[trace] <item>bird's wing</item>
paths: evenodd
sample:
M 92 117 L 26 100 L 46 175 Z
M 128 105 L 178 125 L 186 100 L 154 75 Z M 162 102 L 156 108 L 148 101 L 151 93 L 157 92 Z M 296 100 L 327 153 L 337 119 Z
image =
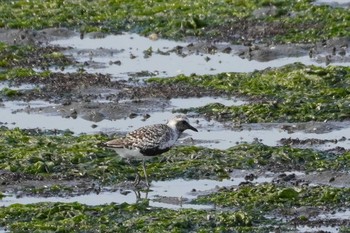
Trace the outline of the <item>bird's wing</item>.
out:
M 127 138 L 116 138 L 118 139 L 114 139 L 109 141 L 105 143 L 104 142 L 104 146 L 112 148 L 125 148 L 130 146 L 132 145 L 125 140 Z
M 121 138 L 114 139 L 105 143 L 104 146 L 112 148 L 127 148 L 131 149 L 137 147 L 135 148 L 150 149 L 159 148 L 159 146 L 164 140 L 168 140 L 171 136 L 171 129 L 167 125 L 161 124 L 145 126 L 130 132 L 125 137 Z
M 144 149 L 152 149 L 160 146 L 161 142 L 168 140 L 171 136 L 171 130 L 167 125 L 163 124 L 158 124 L 156 125 L 146 126 L 133 131 L 128 134 L 125 139 L 128 140 L 126 141 L 132 140 L 134 141 L 133 146 L 136 147 Z

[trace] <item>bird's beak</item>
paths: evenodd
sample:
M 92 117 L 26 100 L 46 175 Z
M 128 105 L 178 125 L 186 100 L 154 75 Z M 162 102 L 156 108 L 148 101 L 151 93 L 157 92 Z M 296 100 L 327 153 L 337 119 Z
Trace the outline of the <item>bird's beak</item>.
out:
M 190 125 L 188 125 L 188 129 L 192 130 L 196 132 L 198 132 L 198 130 L 192 126 Z

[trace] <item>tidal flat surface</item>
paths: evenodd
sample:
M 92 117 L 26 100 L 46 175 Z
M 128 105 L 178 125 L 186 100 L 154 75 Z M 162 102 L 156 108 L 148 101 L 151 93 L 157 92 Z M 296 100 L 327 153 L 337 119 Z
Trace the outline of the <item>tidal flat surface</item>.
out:
M 285 31 L 286 43 L 273 43 L 266 37 L 284 31 L 275 24 L 265 36 L 242 29 L 235 35 L 224 25 L 218 28 L 223 34 L 217 37 L 191 35 L 205 29 L 186 29 L 178 40 L 165 39 L 172 34 L 148 33 L 139 34 L 128 32 L 78 32 L 64 28 L 33 30 L 1 29 L 0 34 L 1 43 L 0 104 L 0 206 L 0 224 L 4 232 L 37 231 L 120 231 L 134 229 L 147 232 L 175 229 L 180 231 L 265 232 L 275 231 L 304 232 L 347 232 L 349 228 L 349 196 L 350 137 L 348 89 L 350 75 L 349 38 L 344 34 L 319 40 L 310 32 L 312 42 Z M 132 184 L 134 177 L 133 168 L 114 153 L 98 146 L 101 142 L 124 135 L 129 131 L 148 124 L 165 123 L 167 119 L 178 112 L 185 112 L 199 133 L 186 132 L 173 149 L 157 159 L 146 162 L 152 185 L 148 191 L 143 183 L 136 189 Z M 326 1 L 317 1 L 308 9 L 300 2 L 291 20 L 296 20 L 308 10 L 315 12 L 331 11 L 340 17 L 348 10 L 347 2 L 341 2 L 328 6 Z M 251 9 L 253 17 L 277 17 L 274 6 Z M 186 18 L 182 27 L 187 28 L 191 20 Z M 138 172 L 142 171 L 140 163 L 135 162 Z M 253 40 L 244 39 L 246 35 L 254 36 Z M 193 22 L 201 24 L 195 17 Z

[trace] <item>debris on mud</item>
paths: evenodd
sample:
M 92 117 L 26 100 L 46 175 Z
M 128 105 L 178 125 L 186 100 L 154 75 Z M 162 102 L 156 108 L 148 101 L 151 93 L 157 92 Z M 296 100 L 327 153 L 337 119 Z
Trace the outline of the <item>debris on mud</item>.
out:
M 282 138 L 279 142 L 283 145 L 306 145 L 304 144 L 311 145 L 319 144 L 332 143 L 336 144 L 339 142 L 347 140 L 344 136 L 338 139 L 311 139 L 313 138 L 303 140 L 296 138 L 297 139 L 289 138 Z

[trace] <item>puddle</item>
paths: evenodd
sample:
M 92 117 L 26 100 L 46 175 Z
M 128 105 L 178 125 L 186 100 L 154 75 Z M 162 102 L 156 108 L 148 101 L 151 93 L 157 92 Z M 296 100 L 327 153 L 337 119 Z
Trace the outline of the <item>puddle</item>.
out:
M 339 226 L 323 226 L 317 227 L 303 226 L 299 226 L 297 227 L 296 228 L 297 232 L 303 233 L 304 232 L 313 232 L 317 233 L 321 232 L 334 233 L 338 233 L 339 231 Z
M 174 98 L 170 100 L 170 105 L 175 108 L 192 108 L 201 107 L 206 105 L 210 103 L 216 103 L 214 102 L 220 103 L 227 106 L 237 106 L 242 105 L 247 103 L 248 102 L 239 99 L 231 98 L 211 97 L 202 97 L 200 98 L 185 98 L 187 99 L 179 98 Z
M 318 219 L 325 219 L 329 220 L 332 219 L 349 220 L 350 218 L 350 211 L 348 208 L 347 210 L 343 210 L 334 212 L 335 213 L 330 213 L 322 214 L 318 215 Z
M 312 218 L 311 221 L 316 221 L 316 222 L 324 220 L 330 222 L 333 220 L 337 222 L 340 222 L 349 220 L 350 216 L 350 210 L 345 210 L 341 211 L 337 211 L 332 213 L 329 213 L 321 214 L 317 216 Z M 338 225 L 333 223 L 331 224 L 316 226 L 300 225 L 296 227 L 298 233 L 299 232 L 326 232 L 335 233 L 339 232 L 340 229 L 342 225 Z
M 350 1 L 348 0 L 318 0 L 313 3 L 316 5 L 329 5 L 335 7 L 349 7 Z
M 62 40 L 58 40 L 51 42 L 51 44 L 63 46 L 69 46 L 73 48 L 65 51 L 65 54 L 72 56 L 80 62 L 91 65 L 83 68 L 88 72 L 96 73 L 97 72 L 105 74 L 108 73 L 118 78 L 129 79 L 129 74 L 140 73 L 154 73 L 150 76 L 166 77 L 175 76 L 181 74 L 189 75 L 194 73 L 199 75 L 210 74 L 215 74 L 225 72 L 251 72 L 255 70 L 261 70 L 270 67 L 279 67 L 288 64 L 299 62 L 309 65 L 311 64 L 325 66 L 325 63 L 320 63 L 316 60 L 312 59 L 306 54 L 302 56 L 280 58 L 265 62 L 261 62 L 253 60 L 243 59 L 237 55 L 224 53 L 204 54 L 200 52 L 196 53 L 186 54 L 186 56 L 179 55 L 174 52 L 168 52 L 177 46 L 186 47 L 189 43 L 171 41 L 162 39 L 154 41 L 136 34 L 126 34 L 119 35 L 110 35 L 103 38 L 94 39 L 88 38 L 81 39 L 77 36 Z M 349 63 L 339 62 L 332 62 L 332 65 L 349 65 Z M 153 50 L 151 56 L 145 56 L 144 50 Z M 69 72 L 76 71 L 77 67 L 66 69 L 65 72 Z M 234 45 L 226 45 L 234 48 Z M 161 52 L 167 53 L 163 55 Z
M 8 101 L 3 103 L 0 108 L 1 122 L 11 128 L 17 127 L 24 128 L 30 128 L 53 129 L 64 130 L 68 129 L 77 134 L 84 133 L 95 133 L 101 131 L 111 133 L 117 131 L 126 132 L 149 124 L 164 123 L 175 114 L 171 113 L 175 109 L 187 107 L 199 107 L 211 102 L 221 102 L 228 105 L 236 105 L 243 104 L 243 101 L 236 99 L 223 98 L 207 97 L 201 98 L 173 99 L 169 101 L 169 107 L 165 108 L 160 112 L 154 112 L 143 110 L 151 116 L 145 121 L 141 113 L 141 115 L 134 118 L 125 118 L 113 121 L 107 120 L 103 120 L 97 123 L 92 122 L 79 117 L 75 119 L 62 117 L 59 113 L 59 109 L 58 105 L 53 104 L 43 101 L 32 101 L 28 102 L 20 101 Z M 36 109 L 46 108 L 50 106 L 50 114 L 44 112 Z M 96 124 L 97 128 L 92 128 L 92 124 Z M 30 110 L 36 108 L 35 111 Z M 24 111 L 18 111 L 22 109 Z M 41 112 L 44 114 L 39 114 Z
M 176 209 L 181 208 L 210 209 L 214 208 L 210 205 L 202 205 L 188 204 L 192 200 L 199 196 L 198 195 L 214 191 L 221 187 L 237 186 L 242 182 L 247 181 L 242 177 L 235 177 L 230 179 L 225 179 L 221 181 L 209 180 L 190 180 L 178 179 L 166 181 L 157 181 L 151 182 L 151 189 L 148 193 L 144 192 L 137 193 L 136 191 L 130 190 L 119 190 L 115 192 L 103 191 L 99 194 L 93 193 L 86 195 L 67 197 L 49 197 L 25 196 L 22 198 L 18 198 L 14 195 L 8 193 L 4 193 L 6 196 L 0 200 L 0 206 L 8 206 L 15 203 L 26 204 L 44 202 L 77 202 L 88 205 L 101 205 L 113 202 L 118 203 L 136 203 L 139 195 L 140 198 L 149 198 L 151 206 Z M 271 182 L 273 178 L 272 176 L 259 176 L 258 178 L 253 180 L 252 183 L 258 183 Z M 170 203 L 159 201 L 160 198 L 178 200 Z
M 301 140 L 311 139 L 316 139 L 325 140 L 334 139 L 338 140 L 337 143 L 328 142 L 323 144 L 311 144 L 297 145 L 295 146 L 306 148 L 313 148 L 322 150 L 334 148 L 338 146 L 343 147 L 347 149 L 350 148 L 350 141 L 347 139 L 343 141 L 339 141 L 343 136 L 347 137 L 350 132 L 350 125 L 346 122 L 341 123 L 343 128 L 323 133 L 314 133 L 303 131 L 289 132 L 283 129 L 282 128 L 283 124 L 274 124 L 272 127 L 271 124 L 258 124 L 261 126 L 257 129 L 251 129 L 247 128 L 239 129 L 228 129 L 214 122 L 212 123 L 204 121 L 199 122 L 204 124 L 200 128 L 200 133 L 193 135 L 194 140 L 200 140 L 211 139 L 217 143 L 210 142 L 203 145 L 208 147 L 221 149 L 225 149 L 238 143 L 247 142 L 249 143 L 258 141 L 269 146 L 275 146 L 280 144 L 279 141 L 283 138 L 297 138 Z
M 309 176 L 303 172 L 293 171 L 281 173 L 265 172 L 260 172 L 257 170 L 246 170 L 234 169 L 231 174 L 231 178 L 219 181 L 206 179 L 200 180 L 190 180 L 178 179 L 163 181 L 151 181 L 151 190 L 147 193 L 144 191 L 139 192 L 125 188 L 104 187 L 100 193 L 90 193 L 86 195 L 59 197 L 24 196 L 18 197 L 14 194 L 8 193 L 4 193 L 6 196 L 0 200 L 0 206 L 8 206 L 15 203 L 25 204 L 45 202 L 77 202 L 89 205 L 101 205 L 111 203 L 123 203 L 125 202 L 130 204 L 135 203 L 141 198 L 146 198 L 150 200 L 150 206 L 175 209 L 183 208 L 204 209 L 214 209 L 213 205 L 203 205 L 191 204 L 190 202 L 201 195 L 206 195 L 216 191 L 218 188 L 237 186 L 246 181 L 245 177 L 253 174 L 257 177 L 250 181 L 254 184 L 270 183 L 274 180 L 279 178 L 281 174 L 289 175 L 294 174 L 296 179 L 303 179 Z M 344 220 L 350 218 L 350 210 L 346 209 L 335 212 L 317 215 L 316 219 L 339 219 Z M 321 175 L 329 178 L 330 174 Z M 323 184 L 316 181 L 314 185 Z
M 44 108 L 50 106 L 52 107 L 57 106 L 57 105 L 49 103 L 45 101 L 37 100 L 33 101 L 28 101 L 30 102 L 22 101 L 11 101 L 5 102 L 3 107 L 6 109 L 8 109 L 12 112 L 14 113 L 19 110 L 27 109 L 27 112 L 30 112 L 30 109 L 35 108 Z

